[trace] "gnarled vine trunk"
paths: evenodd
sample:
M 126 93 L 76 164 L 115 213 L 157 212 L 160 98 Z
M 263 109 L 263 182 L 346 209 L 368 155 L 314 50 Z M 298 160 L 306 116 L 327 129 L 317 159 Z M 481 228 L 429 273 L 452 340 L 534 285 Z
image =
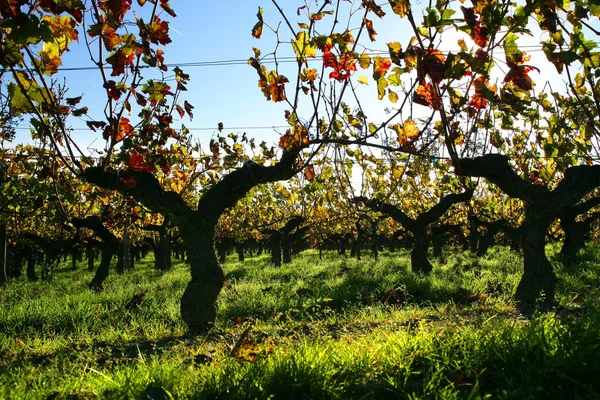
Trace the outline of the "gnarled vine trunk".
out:
M 522 227 L 522 243 L 524 262 L 524 270 L 523 275 L 518 285 L 515 298 L 519 305 L 522 312 L 528 314 L 538 308 L 543 311 L 550 309 L 553 303 L 557 279 L 551 264 L 547 258 L 545 250 L 546 234 L 550 225 L 554 219 L 552 215 L 534 206 L 529 206 L 526 211 L 526 215 Z
M 103 289 L 103 283 L 109 275 L 109 268 L 113 257 L 117 254 L 117 268 L 122 271 L 123 270 L 122 257 L 120 253 L 120 245 L 117 237 L 104 225 L 99 217 L 95 216 L 90 216 L 80 219 L 75 217 L 72 221 L 73 225 L 79 228 L 87 228 L 93 231 L 97 237 L 102 240 L 102 251 L 100 264 L 97 269 L 94 277 L 89 285 L 91 290 L 98 291 Z M 88 260 L 88 269 L 90 265 Z
M 227 209 L 232 207 L 254 187 L 259 184 L 289 179 L 298 172 L 296 168 L 300 149 L 284 152 L 279 162 L 264 167 L 248 160 L 242 167 L 230 172 L 205 192 L 198 202 L 196 210 L 187 205 L 181 196 L 174 192 L 164 190 L 155 176 L 145 171 L 125 170 L 118 171 L 105 169 L 100 166 L 90 167 L 84 171 L 83 176 L 87 181 L 106 189 L 117 190 L 132 197 L 153 211 L 158 212 L 175 224 L 179 230 L 187 251 L 188 260 L 191 266 L 191 280 L 183 294 L 180 307 L 182 318 L 188 326 L 190 333 L 196 334 L 205 331 L 211 327 L 216 317 L 216 301 L 224 282 L 224 275 L 215 253 L 214 242 L 215 228 L 222 213 Z
M 203 224 L 196 214 L 194 219 L 186 224 L 177 224 L 183 239 L 187 246 L 188 258 L 191 269 L 191 280 L 188 284 L 181 299 L 180 308 L 182 318 L 189 328 L 190 333 L 194 334 L 203 332 L 214 323 L 217 314 L 216 301 L 225 280 L 222 268 L 217 259 L 214 244 L 215 224 Z M 194 221 L 193 227 L 188 223 Z
M 450 194 L 443 197 L 439 203 L 426 212 L 422 213 L 415 219 L 411 218 L 395 206 L 387 203 L 383 203 L 376 199 L 369 199 L 362 197 L 357 197 L 352 200 L 356 203 L 363 203 L 373 210 L 381 212 L 390 216 L 413 234 L 414 240 L 412 245 L 411 260 L 412 271 L 416 273 L 423 273 L 427 274 L 431 272 L 433 267 L 428 258 L 429 239 L 426 227 L 439 219 L 452 205 L 457 203 L 467 201 L 472 197 L 473 191 L 469 190 L 459 194 Z
M 564 212 L 575 205 L 591 190 L 600 184 L 600 166 L 575 166 L 565 170 L 563 179 L 558 183 L 554 190 L 525 181 L 510 167 L 508 157 L 497 154 L 489 154 L 473 159 L 463 159 L 455 160 L 455 170 L 460 175 L 486 178 L 510 196 L 524 200 L 527 205 L 525 219 L 520 229 L 524 258 L 524 273 L 517 289 L 516 298 L 519 310 L 524 313 L 529 313 L 538 307 L 548 308 L 554 300 L 554 295 L 557 279 L 545 254 L 546 235 L 549 225 Z
M 2 223 L 0 226 L 0 285 L 4 285 L 8 281 L 7 258 L 7 248 L 6 244 L 7 242 L 6 233 L 7 227 L 6 229 L 6 224 Z
M 411 253 L 411 261 L 412 271 L 416 273 L 428 274 L 433 270 L 433 266 L 428 258 L 429 240 L 427 234 L 427 226 L 422 224 L 415 224 L 412 230 L 414 238 L 413 247 Z
M 592 224 L 600 217 L 600 213 L 594 213 L 581 221 L 577 221 L 578 216 L 585 213 L 600 204 L 600 197 L 594 197 L 567 210 L 560 215 L 560 224 L 565 234 L 564 242 L 560 254 L 561 261 L 567 265 L 575 264 L 577 260 L 577 254 L 585 245 L 586 237 L 589 233 Z

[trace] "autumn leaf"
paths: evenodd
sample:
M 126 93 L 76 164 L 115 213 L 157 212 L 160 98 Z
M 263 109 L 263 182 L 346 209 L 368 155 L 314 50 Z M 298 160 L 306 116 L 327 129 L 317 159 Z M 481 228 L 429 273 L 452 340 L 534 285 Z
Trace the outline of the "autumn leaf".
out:
M 112 66 L 112 71 L 111 76 L 118 76 L 125 73 L 125 67 L 132 67 L 136 55 L 140 53 L 140 49 L 138 49 L 132 46 L 125 46 L 118 49 L 106 58 L 106 62 Z
M 147 103 L 147 101 L 145 97 L 136 91 L 134 87 L 133 86 L 129 88 L 132 94 L 133 94 L 136 101 L 139 106 L 145 107 Z
M 173 95 L 170 87 L 167 83 L 151 80 L 150 80 L 142 86 L 142 92 L 148 94 L 148 99 L 153 106 L 164 100 L 167 95 Z
M 125 15 L 131 7 L 132 0 L 100 0 L 98 3 L 99 8 L 108 14 L 112 20 L 113 19 L 117 22 L 122 22 Z
M 43 10 L 47 12 L 55 15 L 59 15 L 65 12 L 71 15 L 79 25 L 83 19 L 83 11 L 85 8 L 81 0 L 60 1 L 52 0 L 38 0 L 37 3 Z
M 488 79 L 484 77 L 478 77 L 473 83 L 474 88 L 475 92 L 470 101 L 469 105 L 474 111 L 478 111 L 486 107 L 489 100 L 493 99 L 497 88 L 495 84 L 492 88 L 488 86 Z
M 391 66 L 391 61 L 387 58 L 383 58 L 379 56 L 377 56 L 373 58 L 373 77 L 376 81 L 377 80 L 386 75 L 388 70 Z
M 176 17 L 176 13 L 174 11 L 171 7 L 168 0 L 160 0 L 160 7 L 171 16 L 174 17 Z
M 181 119 L 182 118 L 185 116 L 185 110 L 179 104 L 175 104 L 175 109 L 178 113 Z
M 117 34 L 116 30 L 110 27 L 105 28 L 107 29 L 103 29 L 102 37 L 105 47 L 108 51 L 112 51 L 118 47 L 122 42 L 122 37 L 118 34 Z
M 158 16 L 154 16 L 154 17 L 151 23 L 144 26 L 145 30 L 146 38 L 149 42 L 156 44 L 166 45 L 171 42 L 168 32 L 169 28 L 169 22 L 161 20 Z
M 365 85 L 368 85 L 369 81 L 367 77 L 363 75 L 361 75 L 360 77 L 359 75 L 358 82 Z
M 389 3 L 392 8 L 393 12 L 398 15 L 402 18 L 406 16 L 410 8 L 410 0 L 390 0 Z
M 518 65 L 514 63 L 509 63 L 510 69 L 504 79 L 504 82 L 510 82 L 514 83 L 517 87 L 525 91 L 529 91 L 533 88 L 534 84 L 531 78 L 528 73 L 536 69 L 539 73 L 539 69 L 535 67 L 527 65 Z
M 313 165 L 308 165 L 304 171 L 304 175 L 305 177 L 308 181 L 312 181 L 314 179 L 315 175 L 315 170 Z
M 306 61 L 307 58 L 314 58 L 316 55 L 316 47 L 310 43 L 310 38 L 307 32 L 302 31 L 297 33 L 295 41 L 292 41 L 292 47 L 296 55 L 297 61 L 302 62 Z
M 71 112 L 73 116 L 78 117 L 79 117 L 88 113 L 88 107 L 86 106 L 83 107 L 78 109 L 76 109 Z
M 408 119 L 402 124 L 398 124 L 390 126 L 398 135 L 398 141 L 402 146 L 406 146 L 410 142 L 419 137 L 420 133 L 416 123 L 410 119 Z
M 366 19 L 365 17 L 365 25 L 367 29 L 368 34 L 371 41 L 375 41 L 375 37 L 377 34 L 378 33 L 374 30 L 372 20 Z
M 413 101 L 418 104 L 431 107 L 436 110 L 441 107 L 441 99 L 435 91 L 434 87 L 430 84 L 426 84 L 424 85 L 419 85 L 415 91 L 413 95 Z
M 362 53 L 359 57 L 358 59 L 359 65 L 361 68 L 365 69 L 369 67 L 371 63 L 371 59 L 369 55 L 366 53 Z
M 280 137 L 279 146 L 287 151 L 292 151 L 297 149 L 306 147 L 309 143 L 308 133 L 308 129 L 304 126 L 297 122 L 290 131 L 289 129 L 284 136 Z
M 262 350 L 260 345 L 250 343 L 248 338 L 251 327 L 248 327 L 242 334 L 232 349 L 229 355 L 241 360 L 246 361 L 251 363 L 255 362 Z
M 264 24 L 262 15 L 263 11 L 262 7 L 258 7 L 258 11 L 257 15 L 258 21 L 252 29 L 252 36 L 257 39 L 261 37 L 263 29 L 263 24 Z
M 332 52 L 328 51 L 323 53 L 323 62 L 325 67 L 329 67 L 334 69 L 334 71 L 330 72 L 329 77 L 338 81 L 341 82 L 348 80 L 350 77 L 350 71 L 357 71 L 356 64 L 356 60 L 352 54 L 344 54 L 340 56 L 339 61 L 335 55 Z
M 380 6 L 375 3 L 377 2 L 370 0 L 363 0 L 362 2 L 362 6 L 375 13 L 379 18 L 383 18 L 386 14 Z
M 119 121 L 117 134 L 114 138 L 116 142 L 121 142 L 124 138 L 129 137 L 133 135 L 133 128 L 131 124 L 129 119 L 122 117 L 121 117 Z
M 105 121 L 86 121 L 87 126 L 93 131 L 95 132 L 98 129 L 102 129 L 107 125 Z
M 128 164 L 130 169 L 137 171 L 147 172 L 149 173 L 153 172 L 153 169 L 146 164 L 145 165 L 144 159 L 142 155 L 136 152 L 132 155 L 131 156 Z
M 190 121 L 193 117 L 193 115 L 192 111 L 194 108 L 186 99 L 184 102 L 184 107 L 190 118 Z
M 53 36 L 57 39 L 61 40 L 66 38 L 66 45 L 72 41 L 78 41 L 78 32 L 75 28 L 75 21 L 71 18 L 67 16 L 62 16 L 58 15 L 56 16 L 44 16 L 42 19 L 43 22 L 47 23 L 50 30 Z
M 67 98 L 65 99 L 66 103 L 70 106 L 74 106 L 78 104 L 81 101 L 82 97 L 83 96 L 77 96 L 79 97 Z
M 402 51 L 402 47 L 400 43 L 398 42 L 389 42 L 387 44 L 391 60 L 394 64 L 399 65 L 401 64 L 401 59 L 405 57 Z
M 436 84 L 440 83 L 444 77 L 445 69 L 445 58 L 442 52 L 436 49 L 427 49 L 422 57 L 417 64 L 417 78 L 421 84 L 425 84 L 425 76 L 429 76 Z
M 322 20 L 322 18 L 326 15 L 333 15 L 333 10 L 327 10 L 317 13 L 311 13 L 309 17 L 309 19 L 313 21 L 317 21 Z

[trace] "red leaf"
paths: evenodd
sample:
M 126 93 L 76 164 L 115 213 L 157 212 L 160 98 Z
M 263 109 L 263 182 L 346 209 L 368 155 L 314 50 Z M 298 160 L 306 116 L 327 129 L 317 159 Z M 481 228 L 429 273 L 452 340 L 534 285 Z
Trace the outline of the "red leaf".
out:
M 329 75 L 329 77 L 336 80 L 341 82 L 350 79 L 350 71 L 356 71 L 356 60 L 352 54 L 343 54 L 340 58 L 338 63 L 336 56 L 329 51 L 325 51 L 323 54 L 323 61 L 325 67 L 329 67 L 335 69 Z
M 482 47 L 486 45 L 487 41 L 487 36 L 489 32 L 487 28 L 480 25 L 476 26 L 472 28 L 472 33 L 471 35 L 476 44 L 480 47 Z
M 309 165 L 304 171 L 304 175 L 305 177 L 308 181 L 312 181 L 313 180 L 315 176 L 315 172 L 314 167 L 313 165 Z
M 116 101 L 120 98 L 123 93 L 123 90 L 119 87 L 117 87 L 116 82 L 112 80 L 105 82 L 104 87 L 107 91 L 108 96 L 112 99 Z
M 418 79 L 421 84 L 425 83 L 424 79 L 427 74 L 434 82 L 439 84 L 444 77 L 445 69 L 445 57 L 441 51 L 434 49 L 427 49 L 425 53 L 418 64 L 417 69 Z
M 122 43 L 122 40 L 121 36 L 117 34 L 115 30 L 113 28 L 107 27 L 109 28 L 104 29 L 102 34 L 102 38 L 106 49 L 109 51 L 113 51 L 118 45 Z
M 68 2 L 63 1 L 59 2 L 55 0 L 38 0 L 38 5 L 45 11 L 52 14 L 57 15 L 66 12 L 70 14 L 74 18 L 77 23 L 81 23 L 83 18 L 82 10 L 85 8 L 81 0 L 76 0 Z M 2 5 L 3 10 L 6 7 L 3 0 Z M 17 3 L 28 3 L 21 0 Z M 10 11 L 15 7 L 11 4 Z M 9 4 L 13 2 L 12 0 Z
M 160 7 L 171 16 L 176 18 L 176 14 L 172 8 L 171 8 L 168 0 L 160 0 Z
M 130 169 L 134 170 L 135 171 L 141 171 L 150 173 L 154 170 L 146 164 L 144 163 L 144 159 L 142 155 L 136 152 L 130 157 L 129 164 Z
M 115 19 L 116 21 L 121 22 L 127 12 L 131 7 L 132 0 L 100 0 L 98 3 L 99 7 L 107 13 L 111 17 Z
M 533 84 L 531 78 L 527 74 L 533 70 L 540 71 L 536 67 L 525 65 L 518 65 L 514 63 L 510 63 L 509 65 L 511 68 L 505 77 L 504 82 L 512 82 L 518 87 L 523 90 L 528 91 L 532 90 Z
M 120 48 L 110 55 L 106 60 L 113 68 L 111 76 L 117 76 L 123 74 L 126 66 L 133 66 L 133 62 L 135 58 L 136 52 L 130 51 Z
M 171 42 L 168 32 L 169 28 L 169 24 L 167 21 L 163 21 L 157 16 L 155 16 L 150 24 L 145 25 L 145 31 L 147 40 L 152 43 L 157 44 L 165 45 Z
M 181 119 L 182 118 L 185 116 L 185 111 L 178 103 L 177 105 L 176 103 L 175 108 L 178 113 Z
M 187 100 L 185 101 L 184 102 L 184 107 L 190 118 L 191 119 L 193 118 L 193 114 L 192 111 L 194 107 L 189 103 L 188 104 Z

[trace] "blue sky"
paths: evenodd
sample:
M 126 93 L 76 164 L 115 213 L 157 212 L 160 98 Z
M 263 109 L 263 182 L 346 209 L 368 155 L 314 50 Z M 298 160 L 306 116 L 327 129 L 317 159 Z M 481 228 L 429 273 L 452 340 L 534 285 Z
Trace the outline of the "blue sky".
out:
M 252 47 L 260 47 L 266 54 L 273 49 L 276 43 L 274 36 L 266 29 L 263 38 L 258 40 L 251 37 L 251 30 L 257 20 L 256 16 L 259 5 L 263 7 L 266 22 L 278 22 L 280 18 L 270 1 L 236 0 L 205 1 L 171 0 L 170 4 L 177 14 L 176 18 L 170 20 L 170 35 L 173 42 L 163 48 L 166 62 L 170 69 L 168 75 L 172 75 L 172 67 L 182 64 L 230 60 L 246 60 L 253 55 Z M 286 106 L 267 101 L 258 88 L 256 71 L 244 62 L 235 65 L 215 66 L 190 66 L 181 68 L 192 77 L 183 98 L 195 107 L 193 121 L 186 118 L 182 121 L 199 139 L 210 138 L 215 132 L 220 121 L 227 127 L 257 127 L 285 125 L 284 112 Z M 96 70 L 62 72 L 56 75 L 57 80 L 65 78 L 69 97 L 84 95 L 81 105 L 88 105 L 91 114 L 102 120 L 104 100 L 100 73 Z M 63 68 L 92 66 L 81 33 L 79 43 L 73 43 L 71 51 L 64 55 Z M 101 134 L 83 130 L 76 133 L 81 144 L 85 146 L 92 144 L 95 148 L 103 145 Z M 247 130 L 250 137 L 275 143 L 279 138 L 272 129 Z M 29 132 L 20 129 L 16 142 L 29 141 Z M 73 120 L 72 126 L 79 129 L 87 128 L 83 120 Z M 214 128 L 211 130 L 193 130 L 197 128 Z M 284 37 L 288 40 L 290 35 L 286 32 Z M 26 120 L 21 127 L 28 127 Z M 168 18 L 165 13 L 161 17 Z M 245 130 L 235 129 L 240 132 Z
M 177 14 L 176 18 L 170 20 L 170 35 L 173 42 L 163 48 L 166 62 L 170 69 L 179 64 L 235 60 L 242 60 L 235 65 L 215 66 L 183 66 L 183 70 L 191 76 L 187 91 L 182 97 L 195 107 L 193 121 L 186 119 L 182 121 L 202 142 L 215 134 L 219 122 L 223 123 L 226 131 L 245 132 L 259 142 L 265 140 L 269 145 L 277 143 L 279 136 L 272 128 L 256 129 L 244 129 L 240 128 L 286 126 L 284 115 L 286 104 L 267 101 L 257 86 L 257 75 L 255 70 L 245 62 L 253 55 L 253 47 L 261 48 L 263 55 L 274 51 L 277 37 L 266 26 L 262 37 L 259 41 L 251 36 L 251 30 L 257 20 L 258 6 L 263 7 L 264 22 L 275 28 L 282 19 L 270 0 L 229 0 L 209 1 L 171 0 L 170 4 Z M 91 111 L 87 114 L 102 121 L 105 94 L 99 72 L 95 70 L 61 72 L 54 77 L 60 80 L 65 79 L 69 97 L 84 95 L 81 105 L 87 105 Z M 74 43 L 63 59 L 63 68 L 92 67 L 81 32 L 79 43 Z M 102 147 L 104 143 L 100 133 L 89 131 L 84 120 L 73 120 L 70 125 L 77 129 L 78 142 L 83 146 Z M 300 21 L 295 10 L 306 2 L 285 0 L 280 2 L 284 11 L 293 24 Z M 365 102 L 377 103 L 377 109 L 384 115 L 385 104 L 376 101 L 376 87 L 360 87 L 367 94 Z M 295 63 L 281 65 L 283 74 L 292 80 L 295 72 Z M 405 36 L 393 39 L 405 42 L 407 29 L 403 30 L 396 19 L 392 30 Z M 283 24 L 279 33 L 282 41 L 289 41 L 293 36 Z M 16 142 L 29 141 L 27 130 L 20 130 Z M 290 44 L 286 42 L 280 50 L 282 55 L 293 55 Z M 386 49 L 384 40 L 375 43 L 377 49 Z M 316 9 L 315 3 L 321 5 L 322 1 L 310 0 L 309 4 Z M 359 73 L 370 76 L 371 70 Z M 283 133 L 286 128 L 279 128 L 278 132 Z M 24 120 L 23 129 L 29 125 Z M 267 64 L 268 68 L 273 69 L 273 64 Z M 161 17 L 170 18 L 165 13 Z
M 243 62 L 253 55 L 252 47 L 259 47 L 265 55 L 275 49 L 276 37 L 266 26 L 261 40 L 254 39 L 251 35 L 251 30 L 257 20 L 256 15 L 259 6 L 264 8 L 263 16 L 266 23 L 275 28 L 282 19 L 270 0 L 224 0 L 214 1 L 170 0 L 171 5 L 178 16 L 170 21 L 170 34 L 173 42 L 164 48 L 166 64 L 171 68 L 179 64 L 237 60 L 242 61 L 234 65 L 214 66 L 191 66 L 181 67 L 192 77 L 187 90 L 182 96 L 195 107 L 193 121 L 186 120 L 182 121 L 203 142 L 215 134 L 218 123 L 223 122 L 226 131 L 247 132 L 249 137 L 272 144 L 277 143 L 278 135 L 272 128 L 248 129 L 242 128 L 281 126 L 287 124 L 284 118 L 285 104 L 268 102 L 257 87 L 257 75 L 254 69 Z M 84 94 L 82 105 L 88 105 L 91 114 L 101 118 L 105 95 L 102 89 L 100 75 L 97 70 L 70 71 L 59 74 L 60 79 L 65 76 L 70 98 Z M 411 31 L 406 20 L 401 20 L 390 12 L 382 21 L 372 16 L 378 35 L 375 44 L 366 43 L 369 52 L 386 49 L 386 41 L 398 41 L 406 47 Z M 393 105 L 385 101 L 377 101 L 376 88 L 372 83 L 370 86 L 360 86 L 361 101 L 368 111 L 368 115 L 374 122 L 382 122 L 386 117 L 385 108 Z M 80 37 L 80 44 L 75 43 L 72 49 L 64 58 L 64 67 L 83 67 L 92 65 L 84 46 L 84 40 Z M 103 141 L 100 133 L 88 132 L 84 121 L 74 120 L 72 126 L 83 130 L 77 132 L 80 144 L 84 146 L 103 147 Z M 296 14 L 297 8 L 306 2 L 299 0 L 280 0 L 281 4 L 292 25 L 301 19 Z M 455 49 L 458 36 L 450 34 L 441 47 L 445 50 Z M 283 74 L 293 80 L 295 63 L 281 65 Z M 279 35 L 284 42 L 290 40 L 292 35 L 283 24 Z M 282 55 L 291 55 L 290 44 L 282 44 Z M 20 131 L 17 141 L 28 140 L 28 131 Z M 356 72 L 371 78 L 371 69 Z M 321 5 L 322 1 L 308 0 L 316 10 L 315 3 Z M 348 21 L 340 21 L 342 27 Z M 359 26 L 356 21 L 350 27 Z M 350 2 L 341 2 L 346 7 Z

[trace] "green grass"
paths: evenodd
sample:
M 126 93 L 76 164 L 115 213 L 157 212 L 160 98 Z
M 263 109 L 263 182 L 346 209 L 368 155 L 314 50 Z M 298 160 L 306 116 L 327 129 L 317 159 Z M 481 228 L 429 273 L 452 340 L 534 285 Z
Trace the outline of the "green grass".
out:
M 48 399 L 140 398 L 241 399 L 267 398 L 286 399 L 453 399 L 457 398 L 548 399 L 600 399 L 600 265 L 597 260 L 598 248 L 586 248 L 579 266 L 565 268 L 556 259 L 557 248 L 549 246 L 547 251 L 560 277 L 557 310 L 525 320 L 515 310 L 512 300 L 522 267 L 521 257 L 503 248 L 492 248 L 486 257 L 477 259 L 464 252 L 449 249 L 442 260 L 434 260 L 435 269 L 429 278 L 411 273 L 408 252 L 382 253 L 377 263 L 367 255 L 360 261 L 327 253 L 322 261 L 316 252 L 306 251 L 281 268 L 269 267 L 267 255 L 239 262 L 230 256 L 224 266 L 228 282 L 219 299 L 219 317 L 212 331 L 201 337 L 187 337 L 179 313 L 179 299 L 190 276 L 186 266 L 180 262 L 164 275 L 154 270 L 152 260 L 147 259 L 123 275 L 111 274 L 102 293 L 93 293 L 86 288 L 93 275 L 83 269 L 72 272 L 66 263 L 55 274 L 51 283 L 17 281 L 0 290 L 0 398 Z M 125 306 L 138 293 L 147 292 L 139 308 Z M 231 351 L 248 328 L 246 340 Z

